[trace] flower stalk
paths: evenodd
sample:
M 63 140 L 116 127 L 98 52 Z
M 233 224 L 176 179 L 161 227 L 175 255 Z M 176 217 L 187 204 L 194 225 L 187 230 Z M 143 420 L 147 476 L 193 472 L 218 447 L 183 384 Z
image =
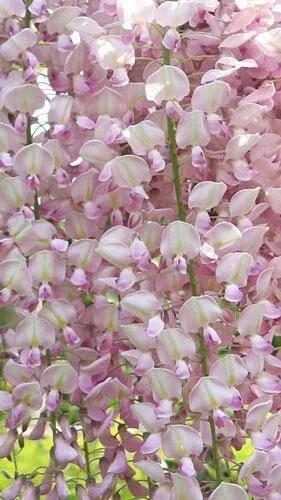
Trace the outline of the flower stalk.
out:
M 173 179 L 176 195 L 178 219 L 181 221 L 185 221 L 186 217 L 186 213 L 182 197 L 182 193 L 180 175 L 180 168 L 177 156 L 177 147 L 175 137 L 174 123 L 168 115 L 167 117 L 167 126 L 169 151 L 173 172 Z M 210 415 L 208 420 L 209 420 L 212 442 L 212 453 L 213 463 L 216 473 L 216 480 L 219 485 L 222 480 L 220 466 L 219 452 L 214 419 L 212 415 Z M 207 358 L 207 349 L 202 331 L 199 334 L 199 348 L 202 370 L 204 376 L 208 376 L 209 372 Z M 197 296 L 198 294 L 196 278 L 192 261 L 190 261 L 187 268 L 192 296 Z M 164 47 L 164 54 L 163 58 L 165 66 L 170 64 L 170 51 Z

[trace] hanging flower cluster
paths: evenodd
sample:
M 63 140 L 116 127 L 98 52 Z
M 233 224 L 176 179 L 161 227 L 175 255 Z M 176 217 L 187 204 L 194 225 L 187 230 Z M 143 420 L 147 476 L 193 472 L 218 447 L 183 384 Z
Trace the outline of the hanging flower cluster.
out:
M 249 498 L 274 500 L 281 499 L 281 365 L 280 344 L 281 291 L 281 0 L 25 0 L 0 0 L 0 210 L 1 232 L 0 294 L 2 379 L 0 395 L 0 411 L 5 425 L 0 437 L 0 457 L 15 461 L 15 477 L 1 494 L 1 499 L 69 499 L 70 485 L 65 473 L 70 463 L 83 471 L 75 486 L 77 499 L 121 499 L 126 487 L 132 498 L 149 498 L 153 500 L 245 500 Z M 48 435 L 52 441 L 47 469 L 23 474 L 16 465 L 17 454 L 30 439 L 41 441 Z M 243 465 L 236 460 L 236 454 L 248 442 L 253 450 Z

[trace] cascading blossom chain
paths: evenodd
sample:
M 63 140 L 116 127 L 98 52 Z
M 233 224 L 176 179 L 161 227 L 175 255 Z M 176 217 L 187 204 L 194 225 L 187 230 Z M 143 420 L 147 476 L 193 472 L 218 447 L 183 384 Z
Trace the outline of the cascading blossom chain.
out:
M 96 500 L 137 498 L 157 500 L 281 500 L 281 326 L 281 0 L 0 0 L 0 313 L 1 323 L 0 458 L 13 461 L 14 477 L 5 472 L 5 486 L 0 495 L 5 500 L 67 499 Z M 21 470 L 20 460 L 32 439 L 49 444 L 45 467 Z

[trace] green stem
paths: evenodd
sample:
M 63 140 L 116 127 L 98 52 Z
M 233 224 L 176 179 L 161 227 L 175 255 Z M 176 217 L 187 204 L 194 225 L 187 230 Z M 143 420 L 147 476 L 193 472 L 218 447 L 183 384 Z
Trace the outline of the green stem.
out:
M 55 451 L 56 441 L 56 418 L 55 413 L 52 413 L 51 415 L 50 426 L 52 431 L 53 445 Z
M 181 184 L 180 177 L 180 169 L 178 160 L 177 155 L 177 149 L 175 137 L 175 133 L 174 124 L 172 120 L 167 116 L 168 141 L 170 158 L 171 160 L 173 172 L 173 179 L 175 190 L 177 203 L 178 219 L 181 221 L 185 221 L 186 213 L 185 215 L 185 210 L 182 198 Z M 170 54 L 168 50 L 164 48 L 164 64 L 169 65 L 170 63 Z
M 56 441 L 56 417 L 55 413 L 51 413 L 50 420 L 50 422 L 49 422 L 52 432 L 53 447 L 55 451 Z M 47 349 L 46 352 L 46 362 L 47 366 L 50 366 L 51 364 L 51 354 L 49 349 Z
M 27 122 L 26 135 L 26 145 L 28 145 L 32 144 L 32 140 L 31 127 L 31 118 L 28 114 L 27 118 Z
M 146 479 L 147 481 L 147 485 L 149 493 L 149 498 L 152 498 L 153 496 L 154 491 L 153 482 L 149 476 L 148 475 Z M 143 435 L 144 440 L 145 440 L 149 437 L 149 433 L 144 432 Z
M 169 151 L 173 172 L 173 180 L 175 188 L 177 204 L 178 219 L 181 221 L 186 221 L 186 214 L 182 196 L 179 164 L 177 156 L 177 148 L 175 136 L 174 122 L 167 116 L 168 141 Z M 218 485 L 222 480 L 220 466 L 220 461 L 217 437 L 213 415 L 211 414 L 208 420 L 209 422 L 212 440 L 212 452 L 213 462 L 216 473 L 216 478 Z M 204 339 L 203 332 L 199 332 L 199 349 L 201 360 L 202 369 L 204 376 L 208 376 L 209 372 L 207 358 L 207 350 Z M 198 294 L 195 272 L 194 271 L 193 263 L 191 261 L 188 266 L 188 272 L 191 291 L 193 296 L 197 296 Z M 165 66 L 170 64 L 170 51 L 164 48 L 164 54 L 163 58 Z
M 29 5 L 31 4 L 31 0 L 27 0 L 25 1 L 26 9 L 25 13 L 24 24 L 25 28 L 29 28 L 30 27 L 31 19 L 31 12 L 29 10 Z
M 36 220 L 39 220 L 40 218 L 40 207 L 38 197 L 38 193 L 37 189 L 35 189 L 34 200 L 34 215 Z
M 219 485 L 222 481 L 220 466 L 220 460 L 216 432 L 214 420 L 213 415 L 209 415 L 209 423 L 211 432 L 212 442 L 212 449 L 213 463 L 215 468 L 216 474 L 216 480 Z
M 90 459 L 90 455 L 87 441 L 86 440 L 84 430 L 83 432 L 83 445 L 85 458 L 86 464 L 87 479 L 90 479 L 91 477 Z
M 199 349 L 201 360 L 202 369 L 203 373 L 204 376 L 208 376 L 209 373 L 208 370 L 207 356 L 205 343 L 203 334 L 201 331 L 199 334 Z
M 197 296 L 198 294 L 197 287 L 196 278 L 192 261 L 190 261 L 187 268 L 190 284 L 191 291 L 193 296 Z
M 19 474 L 17 460 L 15 449 L 15 447 L 13 447 L 12 455 L 14 466 L 14 479 L 16 480 L 18 478 Z

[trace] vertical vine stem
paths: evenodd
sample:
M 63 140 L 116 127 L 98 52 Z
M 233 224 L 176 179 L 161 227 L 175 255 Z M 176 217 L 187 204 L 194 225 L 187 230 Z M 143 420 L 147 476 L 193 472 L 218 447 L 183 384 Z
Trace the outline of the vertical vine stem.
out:
M 29 7 L 31 3 L 32 0 L 26 0 L 25 2 L 25 6 L 26 6 L 24 22 L 25 28 L 29 28 L 30 27 L 31 19 L 31 12 L 29 11 Z
M 186 221 L 186 213 L 182 197 L 182 193 L 180 175 L 180 168 L 177 156 L 177 147 L 175 137 L 175 130 L 173 121 L 167 115 L 167 122 L 168 142 L 170 159 L 172 164 L 173 176 L 177 205 L 177 211 L 179 221 Z M 212 441 L 212 453 L 213 463 L 216 474 L 216 478 L 218 485 L 222 480 L 220 466 L 220 461 L 217 437 L 213 415 L 209 415 L 209 422 Z M 207 350 L 204 339 L 203 332 L 199 332 L 199 348 L 202 370 L 204 376 L 208 376 L 209 372 L 207 358 Z M 193 263 L 189 261 L 188 270 L 191 291 L 193 296 L 199 295 L 198 294 L 196 279 Z M 170 65 L 170 53 L 168 49 L 164 48 L 163 60 L 165 65 Z
M 50 422 L 49 422 L 52 432 L 53 447 L 55 451 L 56 441 L 56 417 L 55 413 L 52 413 L 51 415 Z M 51 364 L 51 354 L 49 349 L 47 349 L 46 352 L 46 360 L 47 366 L 50 366 Z
M 83 446 L 85 459 L 86 463 L 86 467 L 87 479 L 90 479 L 91 477 L 90 459 L 89 449 L 87 440 L 86 439 L 84 429 L 83 432 Z
M 220 460 L 216 432 L 214 420 L 212 413 L 209 417 L 209 422 L 211 434 L 212 442 L 212 453 L 213 463 L 215 470 L 216 474 L 216 478 L 218 485 L 222 480 L 220 466 Z M 202 330 L 199 334 L 199 347 L 201 362 L 202 369 L 204 376 L 208 376 L 209 372 L 207 358 L 207 351 Z
M 180 176 L 180 169 L 178 160 L 177 155 L 177 149 L 175 137 L 175 133 L 174 124 L 168 115 L 167 118 L 168 141 L 170 156 L 173 172 L 173 180 L 175 189 L 177 204 L 178 219 L 185 222 L 185 210 L 182 197 L 181 185 Z M 170 62 L 170 54 L 168 49 L 164 49 L 164 64 L 169 66 Z
M 14 479 L 16 480 L 18 478 L 19 474 L 17 460 L 15 448 L 15 445 L 13 448 L 12 455 L 14 466 Z

